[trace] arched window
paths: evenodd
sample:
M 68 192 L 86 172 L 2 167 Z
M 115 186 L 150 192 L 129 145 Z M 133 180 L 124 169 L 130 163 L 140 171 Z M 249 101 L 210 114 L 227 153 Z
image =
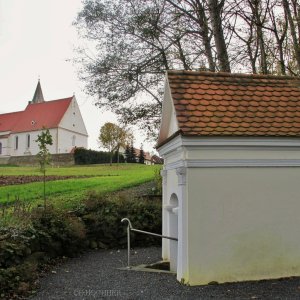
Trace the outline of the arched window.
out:
M 15 138 L 15 150 L 18 150 L 18 141 L 19 139 L 17 135 Z
M 2 143 L 0 141 L 0 156 L 2 153 Z
M 74 147 L 76 144 L 76 137 L 74 134 L 72 137 L 72 146 Z
M 30 148 L 30 134 L 27 134 L 26 138 L 26 142 L 27 148 Z

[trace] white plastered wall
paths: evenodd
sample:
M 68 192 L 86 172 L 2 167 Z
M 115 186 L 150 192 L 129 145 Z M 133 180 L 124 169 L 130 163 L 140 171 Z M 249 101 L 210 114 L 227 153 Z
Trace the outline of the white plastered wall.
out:
M 2 145 L 2 154 L 1 152 L 0 156 L 8 156 L 9 154 L 8 139 L 9 138 L 0 138 L 0 142 Z
M 38 137 L 38 136 L 42 131 L 40 130 L 38 131 L 24 132 L 11 134 L 9 138 L 9 155 L 14 156 L 35 155 L 39 152 L 39 149 L 38 144 L 36 141 Z M 49 145 L 48 148 L 51 154 L 57 153 L 56 152 L 56 134 L 57 130 L 55 129 L 49 129 L 50 133 L 52 136 L 53 141 L 53 145 Z M 28 149 L 27 144 L 27 136 L 30 135 L 30 146 Z M 18 147 L 16 150 L 16 137 L 18 137 Z
M 59 128 L 71 131 L 76 132 L 79 134 L 84 135 L 87 137 L 87 132 L 81 113 L 77 102 L 75 96 L 74 96 L 70 105 L 68 108 L 59 124 Z
M 300 192 L 300 168 L 271 168 L 191 168 L 187 170 L 188 194 L 188 216 L 189 239 L 188 243 L 189 271 L 189 276 L 188 280 L 191 285 L 198 284 L 206 284 L 212 281 L 222 282 L 231 281 L 251 280 L 300 275 L 300 241 L 299 236 L 300 220 L 299 216 L 300 206 L 299 196 Z
M 56 148 L 57 153 L 70 153 L 71 150 L 75 147 L 82 147 L 87 148 L 87 136 L 85 135 L 80 134 L 77 132 L 68 130 L 61 128 L 60 127 L 57 131 L 57 142 L 58 140 L 57 146 L 57 150 Z
M 87 132 L 80 110 L 77 102 L 75 96 L 74 96 L 71 103 L 63 117 L 59 125 L 57 133 L 57 150 L 56 148 L 57 153 L 68 153 L 75 147 L 81 147 L 88 148 L 88 136 Z
M 246 140 L 198 139 L 177 137 L 158 150 L 165 160 L 164 173 L 163 205 L 168 206 L 172 192 L 177 194 L 180 204 L 178 236 L 179 234 L 178 249 L 177 280 L 192 285 L 206 284 L 212 281 L 220 282 L 250 280 L 300 275 L 300 239 L 298 239 L 300 224 L 299 212 L 300 208 L 299 196 L 300 192 L 300 141 L 286 139 Z M 168 212 L 163 209 L 163 234 L 170 235 Z M 170 243 L 166 241 L 163 245 L 163 259 L 170 259 Z

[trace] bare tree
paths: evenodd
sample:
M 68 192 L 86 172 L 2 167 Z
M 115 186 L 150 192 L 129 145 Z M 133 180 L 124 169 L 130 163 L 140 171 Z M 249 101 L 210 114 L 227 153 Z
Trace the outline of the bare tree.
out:
M 79 13 L 76 24 L 83 37 L 91 41 L 95 45 L 93 54 L 84 48 L 78 60 L 82 68 L 79 75 L 86 83 L 86 91 L 96 97 L 96 105 L 104 109 L 108 109 L 116 113 L 122 124 L 135 124 L 148 133 L 155 135 L 160 123 L 164 77 L 165 71 L 170 69 L 197 70 L 204 68 L 211 71 L 263 73 L 300 75 L 300 9 L 299 0 L 145 0 L 120 0 L 116 1 L 104 0 L 85 0 L 83 10 Z

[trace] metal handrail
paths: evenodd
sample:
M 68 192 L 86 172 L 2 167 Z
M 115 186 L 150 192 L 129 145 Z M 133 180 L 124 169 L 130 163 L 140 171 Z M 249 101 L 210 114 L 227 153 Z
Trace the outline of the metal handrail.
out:
M 167 236 L 154 233 L 146 231 L 136 229 L 132 227 L 131 221 L 127 218 L 123 218 L 121 221 L 122 223 L 126 221 L 128 223 L 127 228 L 127 246 L 128 250 L 127 257 L 127 268 L 130 268 L 130 231 L 132 231 L 136 232 L 150 235 L 162 238 L 164 238 L 177 241 L 179 240 L 176 238 Z

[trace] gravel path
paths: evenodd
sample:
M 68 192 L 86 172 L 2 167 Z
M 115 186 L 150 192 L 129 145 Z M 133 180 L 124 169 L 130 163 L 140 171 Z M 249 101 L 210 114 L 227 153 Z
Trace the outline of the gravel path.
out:
M 117 268 L 126 266 L 127 250 L 99 250 L 87 253 L 80 257 L 73 259 L 69 259 L 61 265 L 54 267 L 52 271 L 43 278 L 40 279 L 40 288 L 35 296 L 31 298 L 35 300 L 60 299 L 80 300 L 83 299 L 125 299 L 300 299 L 300 278 L 290 278 L 278 280 L 273 280 L 253 282 L 233 283 L 192 287 L 184 286 L 177 282 L 175 276 L 170 274 L 118 270 Z M 160 260 L 161 248 L 150 247 L 152 248 L 136 248 L 132 257 L 132 265 L 156 262 Z

